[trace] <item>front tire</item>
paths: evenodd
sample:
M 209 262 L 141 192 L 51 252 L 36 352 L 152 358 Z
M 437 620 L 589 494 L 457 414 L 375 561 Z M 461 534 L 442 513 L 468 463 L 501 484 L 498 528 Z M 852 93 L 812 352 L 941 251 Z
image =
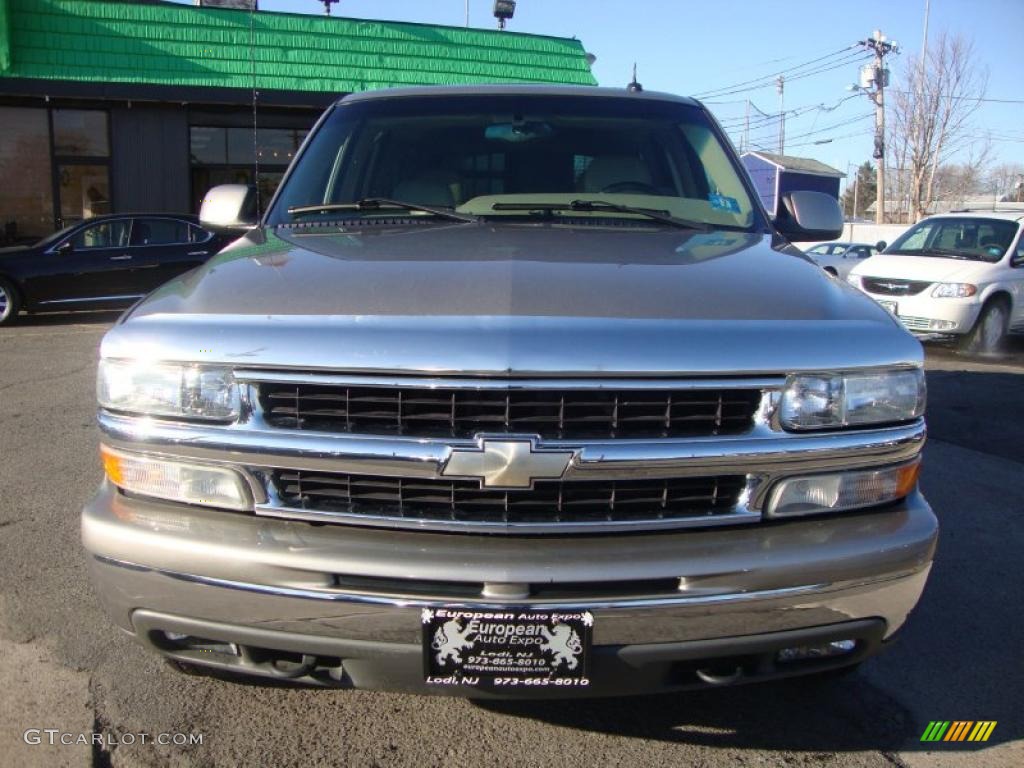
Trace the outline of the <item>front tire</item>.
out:
M 988 301 L 983 308 L 974 326 L 962 339 L 960 345 L 961 352 L 971 355 L 990 355 L 997 354 L 1001 349 L 1007 333 L 1010 311 L 1006 300 L 999 298 Z
M 0 278 L 0 326 L 13 324 L 17 319 L 21 304 L 19 295 L 17 290 L 11 282 L 3 278 Z

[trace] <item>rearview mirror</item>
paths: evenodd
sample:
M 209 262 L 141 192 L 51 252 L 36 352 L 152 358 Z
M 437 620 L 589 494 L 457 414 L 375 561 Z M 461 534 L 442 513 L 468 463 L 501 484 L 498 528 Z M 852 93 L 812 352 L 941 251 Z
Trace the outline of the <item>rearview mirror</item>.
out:
M 54 249 L 56 253 L 62 255 L 66 255 L 71 253 L 75 250 L 71 238 L 61 243 Z
M 221 233 L 252 229 L 257 225 L 255 190 L 252 186 L 240 184 L 226 184 L 212 187 L 202 201 L 199 217 L 201 226 L 206 229 Z
M 878 252 L 881 252 L 885 250 L 888 244 L 885 240 L 881 240 L 876 243 L 875 247 Z
M 782 197 L 780 209 L 773 222 L 776 229 L 792 242 L 834 240 L 842 234 L 843 226 L 843 216 L 837 200 L 827 194 L 810 191 L 795 191 L 786 194 Z

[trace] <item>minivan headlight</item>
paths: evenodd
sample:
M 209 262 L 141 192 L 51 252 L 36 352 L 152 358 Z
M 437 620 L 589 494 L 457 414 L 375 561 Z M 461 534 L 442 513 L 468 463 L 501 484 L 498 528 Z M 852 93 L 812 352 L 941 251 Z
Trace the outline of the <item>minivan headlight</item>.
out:
M 890 423 L 912 420 L 924 414 L 926 395 L 924 371 L 918 368 L 873 372 L 791 375 L 782 393 L 779 411 L 779 422 L 784 429 L 799 431 Z
M 228 368 L 193 364 L 165 363 L 104 359 L 99 364 L 97 384 L 97 398 L 102 408 L 136 414 L 215 421 L 228 421 L 237 418 L 240 412 L 240 396 L 232 371 Z
M 935 298 L 967 298 L 976 295 L 977 291 L 977 286 L 972 284 L 964 283 L 939 283 L 933 290 L 931 295 Z

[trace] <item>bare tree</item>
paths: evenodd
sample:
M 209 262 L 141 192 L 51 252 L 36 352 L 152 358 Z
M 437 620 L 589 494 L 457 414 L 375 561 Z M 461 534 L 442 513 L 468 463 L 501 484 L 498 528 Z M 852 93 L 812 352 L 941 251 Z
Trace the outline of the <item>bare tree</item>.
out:
M 1024 200 L 1024 163 L 1003 163 L 990 169 L 987 178 L 987 190 L 997 196 L 1006 195 L 1011 200 L 1020 202 Z
M 910 221 L 918 221 L 937 199 L 937 180 L 939 168 L 956 154 L 971 147 L 975 142 L 972 119 L 982 102 L 987 87 L 988 73 L 974 63 L 973 43 L 961 36 L 943 33 L 931 44 L 925 62 L 917 58 L 908 63 L 903 89 L 895 89 L 889 120 L 889 143 L 898 167 L 906 170 L 906 190 L 902 190 L 909 202 Z

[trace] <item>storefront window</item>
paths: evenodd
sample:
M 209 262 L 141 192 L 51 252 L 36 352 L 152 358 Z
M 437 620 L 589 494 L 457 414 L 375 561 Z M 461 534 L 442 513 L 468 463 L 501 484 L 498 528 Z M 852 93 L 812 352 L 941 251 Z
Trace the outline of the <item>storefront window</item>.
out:
M 265 208 L 293 157 L 308 131 L 304 129 L 257 128 L 255 147 L 252 128 L 230 127 L 192 126 L 190 130 L 190 152 L 192 167 L 192 189 L 194 204 L 197 213 L 202 198 L 211 187 L 221 184 L 251 184 L 255 167 L 254 150 L 259 161 L 259 190 L 261 206 Z
M 197 127 L 190 128 L 190 156 L 192 165 L 226 164 L 227 160 L 227 129 L 216 127 Z
M 0 107 L 0 179 L 5 180 L 0 186 L 0 246 L 33 241 L 53 232 L 53 214 L 52 181 L 47 113 L 46 109 Z
M 58 170 L 59 180 L 60 216 L 64 226 L 71 224 L 86 218 L 111 212 L 109 176 L 107 165 L 85 165 L 73 164 L 59 166 Z
M 86 157 L 109 157 L 107 112 L 94 110 L 56 109 L 53 111 L 54 155 Z

